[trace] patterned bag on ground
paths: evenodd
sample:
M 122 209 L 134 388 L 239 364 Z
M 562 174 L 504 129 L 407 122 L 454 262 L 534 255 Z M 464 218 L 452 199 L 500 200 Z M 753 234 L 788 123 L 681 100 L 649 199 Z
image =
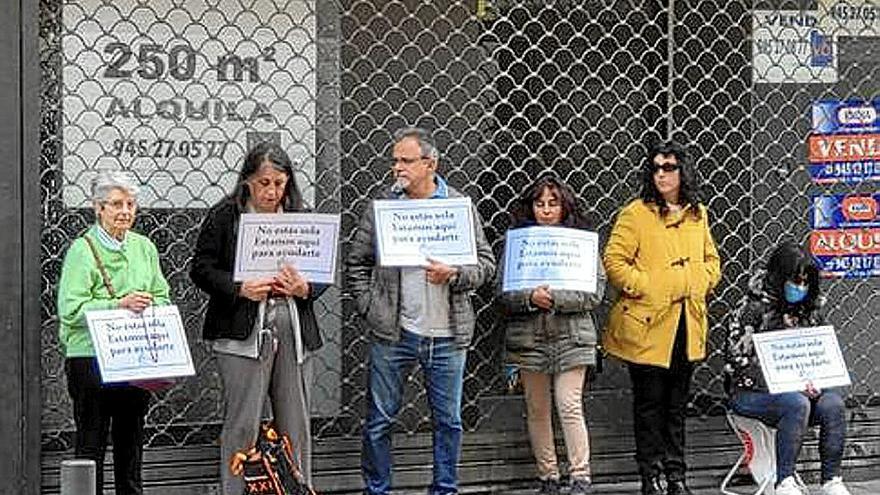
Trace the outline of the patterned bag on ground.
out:
M 272 424 L 266 423 L 261 426 L 259 435 L 255 446 L 249 450 L 236 453 L 230 461 L 229 467 L 234 474 L 244 478 L 245 488 L 243 495 L 317 495 L 315 491 L 307 484 L 301 471 L 291 443 L 287 434 L 279 435 Z

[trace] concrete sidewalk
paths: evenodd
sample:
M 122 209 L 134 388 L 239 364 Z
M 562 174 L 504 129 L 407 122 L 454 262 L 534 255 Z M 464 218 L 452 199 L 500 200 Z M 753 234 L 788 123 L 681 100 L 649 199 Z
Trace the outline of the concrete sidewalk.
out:
M 462 487 L 460 495 L 533 495 L 537 494 L 536 487 L 508 488 L 474 487 Z M 172 490 L 165 488 L 155 487 L 145 490 L 145 495 L 220 495 L 219 486 L 214 485 L 209 487 L 176 488 Z M 622 483 L 602 483 L 595 486 L 595 495 L 639 495 L 639 482 L 624 482 Z M 846 482 L 853 495 L 880 495 L 880 479 L 870 481 Z M 695 495 L 717 495 L 721 493 L 717 485 L 713 486 L 707 486 L 704 479 L 702 486 L 696 485 L 691 487 Z M 744 485 L 732 488 L 741 495 L 752 495 L 757 486 Z M 418 490 L 395 490 L 393 495 L 425 495 L 425 489 Z M 820 491 L 818 485 L 810 485 L 810 495 L 819 495 Z M 107 490 L 104 495 L 112 495 L 112 490 Z M 360 492 L 344 492 L 353 495 Z M 563 490 L 562 495 L 567 495 L 567 490 Z
M 595 495 L 607 495 L 639 495 L 639 482 L 629 482 L 628 483 L 600 484 L 595 485 Z M 869 481 L 847 482 L 847 486 L 853 495 L 880 495 L 880 479 Z M 469 492 L 463 489 L 462 494 L 475 494 L 512 495 L 533 495 L 537 493 L 535 488 L 524 488 L 515 490 L 479 491 Z M 721 493 L 718 487 L 695 486 L 691 488 L 695 495 L 717 495 Z M 745 495 L 752 495 L 757 487 L 745 485 L 740 487 L 732 487 L 733 491 Z M 809 485 L 810 495 L 820 495 L 820 490 L 818 485 Z M 562 491 L 563 495 L 568 492 Z

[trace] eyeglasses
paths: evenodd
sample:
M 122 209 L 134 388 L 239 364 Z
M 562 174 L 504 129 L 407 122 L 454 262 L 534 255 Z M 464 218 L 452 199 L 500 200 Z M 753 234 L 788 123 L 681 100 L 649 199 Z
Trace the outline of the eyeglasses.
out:
M 417 158 L 393 157 L 390 159 L 390 163 L 392 166 L 399 163 L 406 166 L 411 165 L 420 161 L 429 158 L 425 156 L 422 156 Z
M 680 170 L 680 165 L 676 164 L 665 164 L 661 165 L 655 165 L 653 170 L 655 174 L 661 170 L 666 173 L 674 172 Z
M 120 210 L 124 207 L 126 207 L 130 210 L 134 210 L 137 206 L 136 202 L 132 200 L 118 200 L 107 201 L 101 201 L 101 206 L 108 207 L 114 210 Z

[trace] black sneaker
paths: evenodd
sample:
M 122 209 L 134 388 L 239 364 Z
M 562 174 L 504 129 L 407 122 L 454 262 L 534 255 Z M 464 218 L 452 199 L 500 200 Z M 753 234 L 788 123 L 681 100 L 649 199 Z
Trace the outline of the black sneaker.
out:
M 689 488 L 685 484 L 683 480 L 668 480 L 666 495 L 693 495 Z
M 572 480 L 570 487 L 570 495 L 590 495 L 594 493 L 590 478 L 584 479 L 576 479 Z
M 641 482 L 641 495 L 664 495 L 659 476 L 643 476 Z
M 539 480 L 540 486 L 539 485 L 538 495 L 560 495 L 560 483 L 558 479 L 549 478 L 551 479 Z

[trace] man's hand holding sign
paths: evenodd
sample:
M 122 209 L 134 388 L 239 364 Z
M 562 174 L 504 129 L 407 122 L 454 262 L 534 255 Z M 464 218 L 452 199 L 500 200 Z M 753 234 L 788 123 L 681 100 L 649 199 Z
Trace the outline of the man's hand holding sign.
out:
M 427 260 L 427 264 L 425 265 L 426 277 L 429 282 L 433 284 L 446 284 L 458 274 L 458 268 L 446 264 L 434 258 L 428 257 Z

